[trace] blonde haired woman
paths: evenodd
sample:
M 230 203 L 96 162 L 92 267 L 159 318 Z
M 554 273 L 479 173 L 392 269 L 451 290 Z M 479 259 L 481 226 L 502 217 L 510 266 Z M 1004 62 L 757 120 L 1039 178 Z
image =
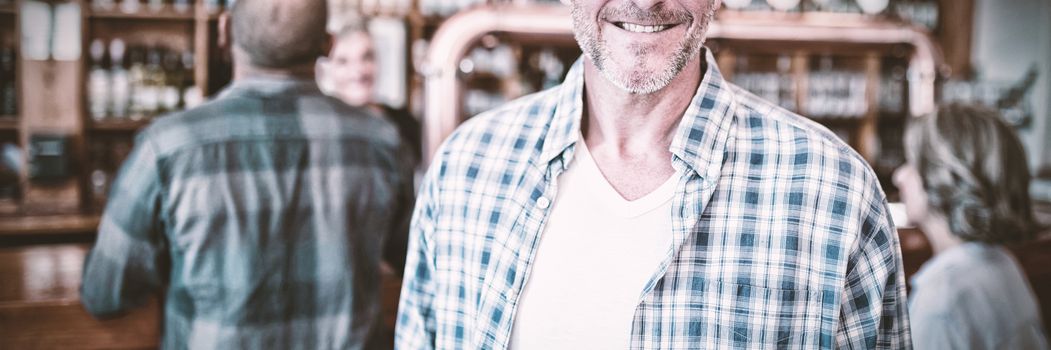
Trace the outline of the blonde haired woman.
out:
M 1023 147 L 1015 133 L 995 112 L 982 108 L 950 104 L 936 114 L 911 121 L 905 136 L 907 163 L 894 174 L 894 182 L 900 190 L 910 219 L 923 230 L 931 242 L 935 255 L 912 279 L 913 289 L 909 304 L 914 342 L 917 349 L 1048 349 L 1036 298 L 1018 263 L 1002 245 L 1019 244 L 1032 240 L 1037 230 L 1029 195 L 1030 176 Z

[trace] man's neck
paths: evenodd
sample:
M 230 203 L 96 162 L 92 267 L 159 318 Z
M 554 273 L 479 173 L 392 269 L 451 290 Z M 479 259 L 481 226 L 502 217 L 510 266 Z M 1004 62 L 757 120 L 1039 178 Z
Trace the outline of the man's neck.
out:
M 617 153 L 626 155 L 635 150 L 650 148 L 666 149 L 670 146 L 674 133 L 691 101 L 703 77 L 702 64 L 696 61 L 692 62 L 665 88 L 650 94 L 631 94 L 612 83 L 587 59 L 584 64 L 585 98 L 585 114 L 583 118 L 582 131 L 589 148 L 609 148 Z
M 287 68 L 275 69 L 258 67 L 248 64 L 235 64 L 233 77 L 234 81 L 256 79 L 280 79 L 297 80 L 301 79 L 310 80 L 314 79 L 315 75 L 315 68 L 313 64 L 306 64 Z
M 611 186 L 627 200 L 632 201 L 643 197 L 656 189 L 674 174 L 670 149 L 674 134 L 702 79 L 703 71 L 700 63 L 693 61 L 666 87 L 654 93 L 645 95 L 629 93 L 612 84 L 589 61 L 585 61 L 584 79 L 585 85 L 585 109 L 581 127 L 585 142 L 595 162 Z

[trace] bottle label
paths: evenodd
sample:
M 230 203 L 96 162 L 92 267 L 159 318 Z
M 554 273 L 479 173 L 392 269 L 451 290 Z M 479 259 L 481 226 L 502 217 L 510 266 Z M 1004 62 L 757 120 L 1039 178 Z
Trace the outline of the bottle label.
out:
M 164 88 L 163 99 L 163 105 L 164 109 L 169 111 L 173 111 L 178 108 L 180 97 L 179 91 L 176 87 L 172 86 L 168 86 Z
M 186 89 L 183 94 L 184 108 L 193 108 L 199 105 L 203 102 L 203 95 L 198 87 L 193 86 Z
M 158 104 L 159 100 L 158 95 L 158 89 L 153 86 L 144 86 L 140 88 L 142 92 L 141 97 L 142 114 L 149 116 L 155 113 L 158 109 Z
M 110 84 L 108 76 L 104 70 L 95 70 L 90 74 L 89 81 L 89 105 L 90 113 L 93 119 L 98 120 L 105 119 L 108 115 L 110 96 L 109 98 Z
M 110 110 L 113 117 L 118 118 L 125 118 L 128 116 L 129 92 L 130 94 L 127 76 L 124 72 L 119 71 L 117 72 L 113 72 L 111 77 L 112 81 L 111 102 Z

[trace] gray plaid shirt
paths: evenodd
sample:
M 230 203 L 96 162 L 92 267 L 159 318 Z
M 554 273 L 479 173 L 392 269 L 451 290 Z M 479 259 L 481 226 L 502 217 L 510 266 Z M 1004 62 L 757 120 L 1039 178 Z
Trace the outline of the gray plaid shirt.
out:
M 403 249 L 412 202 L 412 171 L 399 160 L 400 145 L 397 130 L 386 122 L 323 95 L 312 81 L 254 79 L 235 83 L 216 100 L 195 109 L 160 119 L 140 134 L 135 147 L 117 178 L 99 228 L 99 238 L 86 263 L 81 296 L 86 309 L 96 316 L 111 315 L 140 304 L 157 291 L 166 290 L 163 348 L 224 349 L 244 348 L 315 349 L 356 349 L 370 347 L 379 326 L 379 267 L 386 240 L 398 266 L 398 245 Z

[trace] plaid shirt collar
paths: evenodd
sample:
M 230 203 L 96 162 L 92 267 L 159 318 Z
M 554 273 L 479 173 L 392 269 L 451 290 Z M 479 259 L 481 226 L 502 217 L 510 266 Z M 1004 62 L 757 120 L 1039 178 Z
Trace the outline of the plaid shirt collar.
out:
M 709 50 L 704 49 L 705 69 L 703 78 L 677 129 L 676 134 L 669 149 L 674 156 L 673 166 L 680 172 L 689 171 L 697 173 L 706 184 L 714 184 L 719 175 L 725 147 L 734 118 L 737 103 L 732 89 L 719 70 L 715 59 Z M 546 134 L 545 141 L 539 160 L 540 165 L 549 165 L 561 155 L 566 159 L 562 163 L 562 171 L 569 164 L 574 154 L 574 146 L 578 139 L 583 111 L 584 87 L 583 57 L 572 66 L 558 94 L 558 100 L 554 115 Z

